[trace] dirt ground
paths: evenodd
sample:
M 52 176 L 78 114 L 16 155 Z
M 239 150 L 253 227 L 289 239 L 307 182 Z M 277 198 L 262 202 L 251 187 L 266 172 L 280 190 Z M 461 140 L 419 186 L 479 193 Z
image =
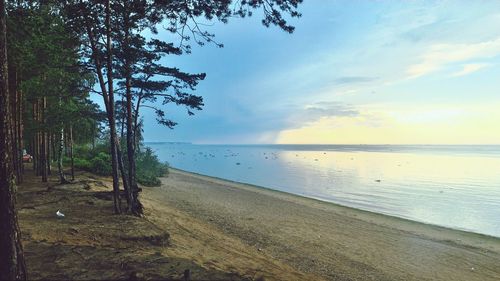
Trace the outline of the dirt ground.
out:
M 109 179 L 80 172 L 74 184 L 58 185 L 54 178 L 47 184 L 41 184 L 39 179 L 29 173 L 24 184 L 18 187 L 19 214 L 30 279 L 66 280 L 71 279 L 124 279 L 184 280 L 185 271 L 189 270 L 192 280 L 500 280 L 500 239 L 427 225 L 362 211 L 251 186 L 188 173 L 172 169 L 168 178 L 162 178 L 162 187 L 146 188 L 140 195 L 146 211 L 143 218 L 125 215 L 113 215 Z M 59 208 L 66 218 L 57 218 L 55 214 Z
M 50 280 L 183 280 L 189 270 L 190 280 L 303 280 L 316 277 L 301 273 L 245 244 L 236 238 L 227 236 L 215 227 L 198 220 L 176 209 L 163 206 L 160 213 L 147 195 L 142 197 L 146 210 L 146 216 L 142 218 L 126 215 L 114 215 L 111 198 L 111 183 L 108 179 L 85 173 L 79 173 L 74 184 L 59 185 L 53 176 L 45 185 L 28 170 L 25 182 L 18 187 L 18 210 L 26 259 L 30 280 L 42 279 Z M 57 209 L 65 214 L 65 218 L 57 218 L 56 213 Z

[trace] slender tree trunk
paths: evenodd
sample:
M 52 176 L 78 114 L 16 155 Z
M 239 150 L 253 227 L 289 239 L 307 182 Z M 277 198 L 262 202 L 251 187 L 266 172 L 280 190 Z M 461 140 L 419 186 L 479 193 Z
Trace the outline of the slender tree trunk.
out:
M 69 135 L 68 130 L 65 130 L 64 147 L 64 156 L 69 157 L 70 157 L 69 152 Z
M 120 132 L 121 137 L 121 140 L 123 140 L 125 136 L 125 124 L 126 116 L 122 115 L 121 118 L 121 123 L 120 121 L 121 125 L 120 127 L 121 133 Z M 123 95 L 122 98 L 121 103 L 123 107 L 124 98 Z
M 46 133 L 47 145 L 47 173 L 48 175 L 52 175 L 52 171 L 51 166 L 52 163 L 55 159 L 57 159 L 52 157 L 53 153 L 52 149 L 53 147 L 53 137 L 52 139 L 53 134 L 48 132 Z
M 35 111 L 36 115 L 35 118 L 36 122 L 34 122 L 36 125 L 36 136 L 35 134 L 36 142 L 35 140 L 36 148 L 35 155 L 37 164 L 36 167 L 36 176 L 41 176 L 42 172 L 40 171 L 42 171 L 41 166 L 42 168 L 41 149 L 41 131 L 40 127 L 42 126 L 41 122 L 40 113 L 40 107 L 41 109 L 40 103 L 40 99 L 36 99 L 36 104 Z
M 33 133 L 33 135 L 31 139 L 31 149 L 32 147 L 31 153 L 33 158 L 32 161 L 33 163 L 32 168 L 35 173 L 36 174 L 38 162 L 36 156 L 36 133 Z
M 125 192 L 126 195 L 127 193 L 126 201 L 127 199 L 127 204 L 130 205 L 129 197 L 128 196 L 130 188 L 129 186 L 128 177 L 127 173 L 124 166 L 123 158 L 123 154 L 122 152 L 119 144 L 117 144 L 118 161 L 120 172 L 122 179 L 123 184 Z
M 109 109 L 107 113 L 109 122 L 110 130 L 110 141 L 112 162 L 113 184 L 114 199 L 115 213 L 121 213 L 121 202 L 119 185 L 118 156 L 117 138 L 115 117 L 114 102 L 113 76 L 112 59 L 111 27 L 111 11 L 110 0 L 106 0 L 106 42 L 107 64 L 107 73 L 108 95 L 109 103 L 108 107 Z
M 19 153 L 18 151 L 20 162 L 18 174 L 19 176 L 19 181 L 21 184 L 23 180 L 24 168 L 24 164 L 22 159 L 23 155 L 24 143 L 23 137 L 24 139 L 23 126 L 23 107 L 24 103 L 22 91 L 19 88 L 17 92 L 18 96 L 18 102 L 17 107 L 18 105 L 17 112 L 18 116 L 17 121 L 18 119 L 17 125 L 18 129 L 17 130 L 18 135 L 17 138 L 19 142 Z
M 38 175 L 38 167 L 39 163 L 38 158 L 38 153 L 37 148 L 38 150 L 38 142 L 37 144 L 38 136 L 38 132 L 33 130 L 32 135 L 32 142 L 33 170 L 35 171 L 35 175 L 39 176 Z M 33 123 L 36 124 L 37 120 L 37 100 L 33 100 L 32 103 L 32 115 Z
M 103 66 L 100 57 L 95 36 L 94 36 L 91 23 L 88 21 L 85 22 L 85 26 L 89 40 L 90 45 L 92 50 L 92 54 L 98 79 L 102 94 L 107 114 L 108 121 L 110 128 L 110 141 L 112 162 L 113 182 L 113 191 L 114 209 L 115 213 L 121 213 L 121 200 L 119 194 L 120 193 L 119 189 L 118 164 L 118 155 L 115 118 L 114 113 L 114 104 L 112 70 L 111 36 L 110 12 L 110 4 L 108 0 L 106 3 L 106 12 L 107 42 L 106 46 L 108 58 L 107 59 L 107 71 L 108 79 L 107 83 L 110 90 L 106 87 L 106 82 L 102 70 Z
M 42 143 L 43 133 L 42 111 L 43 110 L 42 103 L 40 99 L 38 99 L 37 102 L 37 123 L 36 121 L 37 127 L 37 156 L 38 160 L 37 171 L 37 176 L 42 176 L 43 172 L 43 151 L 42 147 L 43 141 Z
M 51 134 L 50 139 L 51 137 L 51 147 L 52 155 L 52 159 L 57 159 L 57 152 L 58 150 L 56 148 L 56 143 L 59 143 L 57 142 L 56 142 L 57 136 L 55 134 Z
M 71 178 L 73 182 L 75 180 L 74 169 L 74 159 L 73 148 L 74 144 L 73 135 L 73 127 L 71 123 L 69 129 L 69 134 L 70 142 L 69 140 L 70 146 L 70 150 L 71 168 Z
M 20 232 L 17 220 L 17 215 L 15 207 L 15 185 L 11 165 L 11 159 L 12 155 L 9 131 L 10 114 L 9 109 L 8 76 L 6 34 L 6 24 L 5 1 L 0 0 L 0 133 L 2 136 L 0 139 L 0 280 L 23 280 L 27 279 L 23 250 L 20 239 Z
M 58 164 L 58 172 L 61 184 L 65 184 L 68 183 L 68 182 L 65 176 L 63 168 L 63 161 L 64 141 L 64 126 L 65 125 L 61 124 L 59 143 L 58 154 L 58 160 L 57 158 Z
M 127 148 L 128 170 L 129 189 L 127 193 L 129 204 L 128 208 L 130 213 L 138 215 L 142 214 L 142 206 L 139 201 L 138 196 L 138 188 L 136 180 L 136 174 L 135 151 L 134 143 L 135 143 L 133 122 L 131 82 L 131 76 L 130 61 L 128 60 L 129 54 L 128 55 L 129 47 L 129 19 L 128 14 L 124 14 L 125 22 L 125 53 L 126 51 L 125 57 L 127 58 L 125 62 L 126 95 L 126 115 L 127 137 Z
M 42 166 L 41 164 L 42 171 L 41 169 L 42 182 L 47 182 L 48 180 L 48 171 L 47 146 L 46 117 L 47 100 L 46 97 L 43 97 L 42 102 L 42 115 L 41 119 L 43 123 L 43 128 L 41 134 L 41 161 Z
M 142 97 L 140 95 L 139 98 L 137 100 L 136 107 L 134 111 L 133 118 L 134 118 L 133 123 L 133 133 L 135 140 L 135 147 L 136 151 L 140 153 L 139 138 L 139 131 L 138 133 L 139 127 L 139 114 L 140 106 L 142 101 Z
M 17 136 L 17 101 L 17 71 L 13 65 L 9 65 L 9 89 L 10 111 L 11 115 L 9 127 L 11 138 L 12 159 L 11 157 L 12 167 L 16 181 L 16 185 L 20 183 L 19 179 L 20 175 L 18 174 L 20 162 L 18 155 L 19 148 Z

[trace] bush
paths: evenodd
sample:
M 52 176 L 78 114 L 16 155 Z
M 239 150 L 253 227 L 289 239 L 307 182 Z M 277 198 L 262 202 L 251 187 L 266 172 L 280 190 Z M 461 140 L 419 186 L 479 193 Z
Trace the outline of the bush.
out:
M 150 174 L 142 174 L 142 175 L 138 173 L 137 176 L 137 182 L 145 186 L 149 186 L 151 187 L 156 186 L 160 186 L 161 184 L 161 180 L 157 177 Z
M 104 143 L 100 144 L 97 144 L 93 150 L 92 147 L 88 145 L 78 145 L 74 146 L 74 155 L 80 158 L 89 160 L 96 157 L 101 153 L 109 154 L 110 152 L 110 148 L 108 143 Z
M 74 164 L 75 168 L 87 171 L 90 171 L 91 169 L 91 162 L 86 159 L 78 158 L 74 158 Z M 66 164 L 67 166 L 70 162 L 68 161 L 68 164 Z
M 75 156 L 74 161 L 75 168 L 83 170 L 103 176 L 108 176 L 112 175 L 112 170 L 111 157 L 109 153 L 109 145 L 105 144 L 99 144 L 93 150 L 88 146 L 75 146 L 74 153 Z M 136 178 L 138 183 L 147 186 L 158 186 L 162 184 L 159 178 L 168 174 L 168 163 L 162 163 L 154 153 L 152 149 L 147 147 L 136 154 Z M 70 164 L 70 158 L 65 158 L 64 160 L 66 165 Z M 127 160 L 125 157 L 124 162 L 125 168 L 127 168 Z M 124 155 L 126 158 L 126 151 L 124 151 Z
M 112 175 L 111 155 L 110 157 L 110 155 L 104 152 L 100 152 L 98 155 L 90 160 L 90 171 L 98 175 L 104 176 L 108 176 Z
M 87 145 L 74 146 L 74 156 L 75 154 L 74 162 L 75 168 L 76 168 L 90 172 L 103 176 L 108 176 L 112 175 L 111 157 L 109 153 L 109 144 L 99 144 L 93 149 Z M 70 164 L 70 158 L 65 157 L 64 161 L 66 166 Z
M 137 172 L 137 182 L 146 186 L 158 186 L 162 184 L 159 178 L 168 174 L 168 164 L 160 162 L 158 158 L 154 153 L 152 149 L 146 146 L 146 149 L 137 154 L 136 162 Z

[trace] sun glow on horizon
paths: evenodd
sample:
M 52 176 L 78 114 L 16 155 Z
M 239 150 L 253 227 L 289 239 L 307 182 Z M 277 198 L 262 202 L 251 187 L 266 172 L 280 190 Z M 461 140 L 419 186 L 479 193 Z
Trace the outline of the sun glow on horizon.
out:
M 493 105 L 478 106 L 417 109 L 405 108 L 365 109 L 356 116 L 323 117 L 318 120 L 300 127 L 281 131 L 277 137 L 275 143 L 280 144 L 419 144 L 500 144 L 500 113 L 498 109 L 500 105 Z

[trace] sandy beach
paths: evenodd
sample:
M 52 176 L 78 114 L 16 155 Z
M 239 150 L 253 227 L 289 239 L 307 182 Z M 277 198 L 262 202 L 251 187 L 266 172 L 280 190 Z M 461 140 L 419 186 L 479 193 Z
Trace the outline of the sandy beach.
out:
M 437 227 L 372 213 L 270 190 L 171 169 L 169 176 L 162 179 L 162 187 L 144 188 L 141 199 L 146 209 L 145 218 L 113 216 L 109 179 L 81 172 L 78 183 L 67 185 L 58 185 L 53 181 L 46 186 L 41 185 L 33 179 L 19 187 L 20 221 L 31 279 L 125 279 L 133 275 L 148 279 L 182 279 L 184 270 L 189 270 L 193 280 L 498 280 L 500 275 L 500 239 L 492 237 Z M 66 215 L 65 220 L 57 219 L 53 213 L 60 208 Z
M 214 226 L 228 235 L 240 239 L 246 244 L 302 272 L 316 274 L 328 280 L 498 280 L 500 276 L 500 239 L 423 224 L 349 208 L 261 188 L 188 173 L 177 170 L 172 170 L 169 177 L 163 179 L 161 189 L 147 189 L 146 197 L 155 199 L 158 206 L 165 204 L 176 208 L 203 222 Z

